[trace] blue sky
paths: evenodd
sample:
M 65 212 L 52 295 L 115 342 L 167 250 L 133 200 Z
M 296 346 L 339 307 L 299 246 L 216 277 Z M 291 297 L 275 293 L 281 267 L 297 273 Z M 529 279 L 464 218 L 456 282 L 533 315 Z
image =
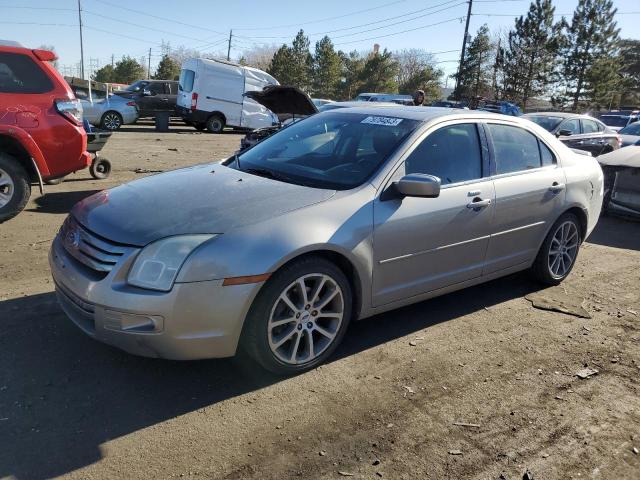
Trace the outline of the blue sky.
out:
M 226 54 L 228 31 L 233 28 L 232 59 L 238 59 L 243 50 L 254 45 L 289 42 L 300 28 L 304 29 L 313 43 L 327 33 L 338 49 L 369 51 L 375 42 L 388 49 L 421 48 L 434 52 L 440 66 L 448 73 L 455 71 L 460 48 L 467 6 L 465 0 L 323 0 L 319 2 L 283 0 L 268 2 L 253 0 L 220 1 L 202 0 L 143 0 L 135 2 L 120 0 L 82 0 L 83 9 L 85 65 L 88 71 L 91 58 L 94 65 L 102 66 L 110 62 L 112 53 L 117 59 L 126 53 L 140 59 L 152 48 L 152 70 L 160 57 L 160 44 L 164 41 L 175 47 L 182 45 Z M 80 59 L 77 0 L 0 0 L 0 38 L 16 40 L 27 46 L 53 45 L 60 56 L 60 68 L 70 70 Z M 506 30 L 513 26 L 514 17 L 526 13 L 530 0 L 475 0 L 469 29 L 472 34 L 485 22 L 493 31 Z M 622 37 L 640 39 L 640 0 L 614 0 L 614 4 L 622 14 L 617 17 Z M 578 0 L 559 0 L 554 2 L 557 14 L 572 14 Z

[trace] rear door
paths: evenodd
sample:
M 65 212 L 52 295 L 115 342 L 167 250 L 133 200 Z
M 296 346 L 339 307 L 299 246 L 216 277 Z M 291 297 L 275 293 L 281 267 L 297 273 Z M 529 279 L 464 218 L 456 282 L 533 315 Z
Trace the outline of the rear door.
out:
M 408 154 L 387 185 L 409 173 L 423 173 L 437 176 L 442 182 L 441 192 L 438 198 L 386 198 L 380 194 L 374 203 L 374 266 L 372 292 L 374 305 L 378 306 L 439 289 L 481 276 L 491 228 L 495 197 L 493 183 L 488 176 L 488 158 L 483 153 L 483 137 L 474 122 L 465 122 L 445 125 L 428 134 Z
M 519 126 L 511 124 L 489 122 L 486 126 L 492 158 L 491 166 L 496 197 L 494 218 L 484 274 L 488 274 L 513 267 L 523 266 L 534 259 L 548 228 L 561 214 L 564 203 L 566 182 L 564 173 L 551 149 L 531 132 Z

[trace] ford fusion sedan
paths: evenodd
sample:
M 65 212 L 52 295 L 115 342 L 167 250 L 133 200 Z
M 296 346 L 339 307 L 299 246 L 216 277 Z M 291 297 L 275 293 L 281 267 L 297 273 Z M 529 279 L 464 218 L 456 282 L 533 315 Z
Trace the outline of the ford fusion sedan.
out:
M 205 164 L 141 179 L 88 197 L 73 208 L 52 245 L 49 260 L 61 307 L 75 324 L 91 337 L 135 354 L 172 359 L 195 359 L 239 355 L 277 373 L 290 374 L 310 369 L 327 359 L 340 343 L 350 322 L 526 269 L 545 284 L 558 284 L 572 272 L 581 244 L 595 226 L 602 204 L 603 174 L 595 159 L 574 153 L 545 130 L 526 120 L 489 113 L 433 108 L 390 107 L 383 109 L 364 106 L 321 112 L 283 129 L 251 148 L 219 164 Z

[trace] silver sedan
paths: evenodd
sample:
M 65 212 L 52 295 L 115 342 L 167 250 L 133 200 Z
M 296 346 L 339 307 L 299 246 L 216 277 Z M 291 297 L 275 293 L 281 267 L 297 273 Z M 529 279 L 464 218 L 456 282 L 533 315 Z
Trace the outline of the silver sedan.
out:
M 602 203 L 603 175 L 596 159 L 572 152 L 548 132 L 529 121 L 494 114 L 434 108 L 393 107 L 382 109 L 362 107 L 323 112 L 289 126 L 243 153 L 218 164 L 205 164 L 146 178 L 93 195 L 74 206 L 50 250 L 50 264 L 60 304 L 72 321 L 90 336 L 135 354 L 172 359 L 193 359 L 231 356 L 238 353 L 279 374 L 290 374 L 313 368 L 330 356 L 344 336 L 350 322 L 529 268 L 541 283 L 558 284 L 570 274 L 581 244 L 597 223 Z
M 114 95 L 105 95 L 105 92 L 94 91 L 90 100 L 88 93 L 81 91 L 75 91 L 76 95 L 83 107 L 83 118 L 87 120 L 91 124 L 106 130 L 117 130 L 123 125 L 132 124 L 137 121 L 139 114 L 138 108 L 135 101 Z

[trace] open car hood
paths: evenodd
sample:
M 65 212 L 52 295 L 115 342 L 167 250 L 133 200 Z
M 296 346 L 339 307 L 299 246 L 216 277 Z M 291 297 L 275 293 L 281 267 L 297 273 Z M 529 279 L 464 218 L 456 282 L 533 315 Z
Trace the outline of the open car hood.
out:
M 612 166 L 621 166 L 635 168 L 640 168 L 640 146 L 631 145 L 600 156 L 598 157 L 598 161 L 601 165 Z
M 319 112 L 311 100 L 309 96 L 296 87 L 268 85 L 261 91 L 248 91 L 244 95 L 269 109 L 281 119 L 293 116 L 305 116 L 312 115 Z

